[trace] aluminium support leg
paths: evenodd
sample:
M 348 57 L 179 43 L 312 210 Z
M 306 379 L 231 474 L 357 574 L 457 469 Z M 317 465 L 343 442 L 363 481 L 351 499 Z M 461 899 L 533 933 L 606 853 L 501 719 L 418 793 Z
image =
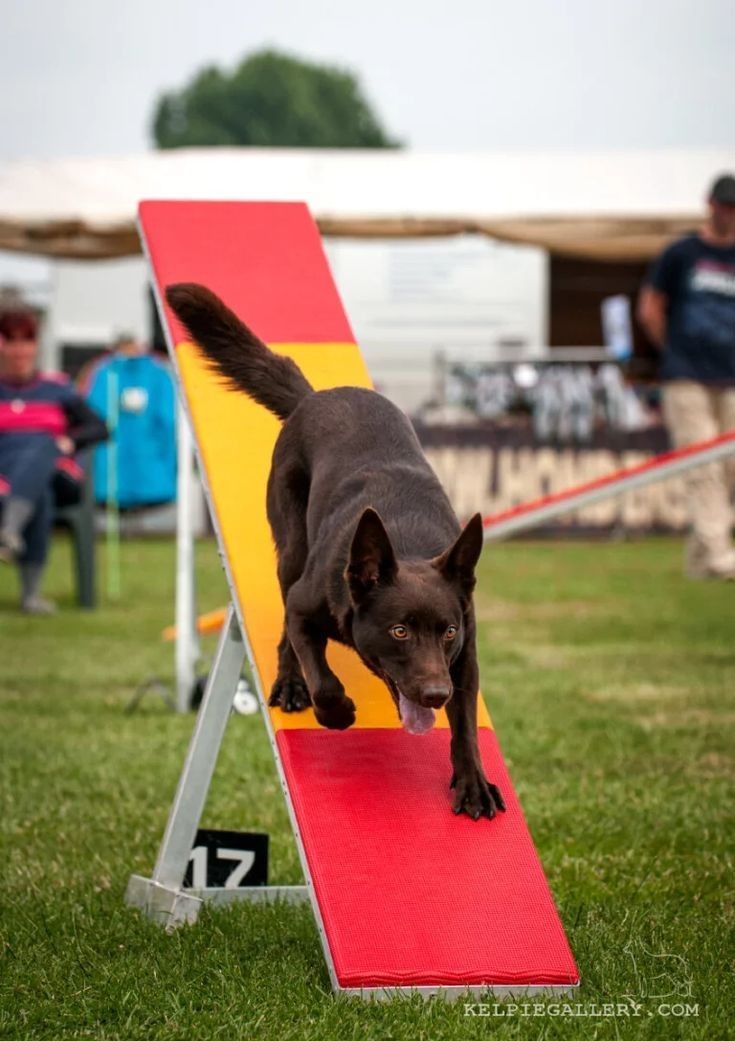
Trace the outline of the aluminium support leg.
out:
M 169 926 L 195 921 L 203 900 L 182 887 L 193 844 L 229 716 L 245 656 L 245 649 L 234 608 L 230 606 L 194 729 L 152 878 L 148 880 L 134 874 L 130 880 L 126 896 L 127 902 L 143 909 L 148 916 Z

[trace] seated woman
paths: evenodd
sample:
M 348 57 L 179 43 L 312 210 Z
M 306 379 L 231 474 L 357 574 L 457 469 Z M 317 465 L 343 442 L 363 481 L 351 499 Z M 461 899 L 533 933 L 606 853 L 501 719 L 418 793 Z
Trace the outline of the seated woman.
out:
M 22 611 L 33 614 L 50 614 L 55 606 L 40 596 L 40 588 L 51 535 L 54 502 L 53 489 L 57 473 L 62 469 L 66 482 L 74 475 L 73 456 L 79 449 L 106 438 L 107 429 L 102 419 L 90 408 L 65 375 L 57 373 L 43 374 L 36 370 L 37 344 L 37 320 L 31 311 L 13 310 L 0 315 L 0 562 L 17 563 L 20 575 Z

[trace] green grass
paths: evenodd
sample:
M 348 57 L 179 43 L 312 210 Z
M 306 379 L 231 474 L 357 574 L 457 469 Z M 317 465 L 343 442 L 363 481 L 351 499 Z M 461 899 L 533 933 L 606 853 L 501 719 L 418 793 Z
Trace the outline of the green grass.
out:
M 462 1003 L 403 1001 L 377 1007 L 333 997 L 310 909 L 281 907 L 205 911 L 196 927 L 167 935 L 122 905 L 128 874 L 151 870 L 193 721 L 170 713 L 152 696 L 131 716 L 122 711 L 139 683 L 154 674 L 171 679 L 172 651 L 158 639 L 173 606 L 173 545 L 162 541 L 123 544 L 123 600 L 86 615 L 69 605 L 69 547 L 60 540 L 54 550 L 47 591 L 67 602 L 53 619 L 29 619 L 14 613 L 12 574 L 0 574 L 1 701 L 0 1037 L 134 1039 L 383 1039 L 615 1037 L 727 1038 L 735 1010 L 733 909 L 735 673 L 735 586 L 687 583 L 680 575 L 680 544 L 669 541 L 594 545 L 517 543 L 489 548 L 482 563 L 478 593 L 483 689 L 584 980 L 577 1000 L 585 1007 L 634 1000 L 643 1007 L 638 1017 L 466 1016 Z M 261 719 L 236 716 L 229 727 L 204 819 L 209 826 L 268 830 L 272 836 L 272 880 L 297 883 L 301 874 Z M 218 607 L 227 597 L 214 545 L 197 548 L 200 609 Z M 673 1019 L 658 1014 L 660 1001 L 696 1004 L 699 1015 Z M 652 997 L 673 987 L 655 979 L 667 967 L 687 996 Z

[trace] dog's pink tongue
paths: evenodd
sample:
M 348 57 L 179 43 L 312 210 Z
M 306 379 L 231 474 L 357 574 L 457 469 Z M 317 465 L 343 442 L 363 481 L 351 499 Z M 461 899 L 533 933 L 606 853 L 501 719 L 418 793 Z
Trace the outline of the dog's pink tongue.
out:
M 399 698 L 399 708 L 402 724 L 409 733 L 416 734 L 422 734 L 428 732 L 435 724 L 435 713 L 433 709 L 423 707 L 407 699 L 401 692 Z

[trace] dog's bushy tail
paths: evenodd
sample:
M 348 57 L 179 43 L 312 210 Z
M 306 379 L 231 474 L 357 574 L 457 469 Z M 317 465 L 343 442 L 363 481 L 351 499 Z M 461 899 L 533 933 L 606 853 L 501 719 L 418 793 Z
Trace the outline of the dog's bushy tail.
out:
M 313 388 L 293 361 L 272 351 L 210 290 L 196 283 L 181 283 L 168 286 L 166 290 L 167 301 L 192 338 L 206 355 L 210 368 L 222 376 L 231 388 L 244 391 L 281 419 L 287 419 L 305 396 L 313 392 Z

